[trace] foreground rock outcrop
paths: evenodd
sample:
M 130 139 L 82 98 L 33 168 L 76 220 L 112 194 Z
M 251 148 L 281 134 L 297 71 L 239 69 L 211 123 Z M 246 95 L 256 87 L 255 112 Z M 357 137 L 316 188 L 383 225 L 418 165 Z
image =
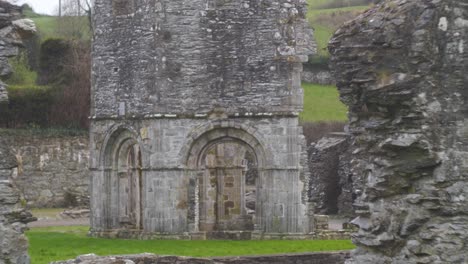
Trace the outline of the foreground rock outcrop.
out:
M 379 5 L 338 30 L 330 44 L 332 63 L 342 101 L 349 106 L 350 131 L 352 135 L 353 158 L 351 162 L 355 190 L 361 190 L 354 205 L 359 217 L 353 221 L 361 229 L 353 238 L 358 247 L 350 263 L 468 263 L 468 144 L 467 90 L 468 6 L 466 1 L 450 0 L 429 0 L 419 1 L 395 0 Z
M 0 76 L 2 79 L 9 76 L 12 72 L 8 59 L 19 54 L 19 47 L 21 47 L 22 43 L 21 39 L 28 37 L 37 30 L 33 21 L 29 19 L 23 19 L 21 7 L 10 4 L 5 1 L 0 1 L 0 72 Z M 7 100 L 7 96 L 6 85 L 0 80 L 0 102 Z

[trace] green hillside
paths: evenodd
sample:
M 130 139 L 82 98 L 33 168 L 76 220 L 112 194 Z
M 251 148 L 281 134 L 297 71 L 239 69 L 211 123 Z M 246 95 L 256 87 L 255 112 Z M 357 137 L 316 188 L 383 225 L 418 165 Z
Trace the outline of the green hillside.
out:
M 87 17 L 83 16 L 64 16 L 62 17 L 52 16 L 35 13 L 33 9 L 28 6 L 23 6 L 23 13 L 25 17 L 32 19 L 35 23 L 38 30 L 39 35 L 42 41 L 51 38 L 64 38 L 68 39 L 71 38 L 75 39 L 88 40 L 90 39 L 89 22 Z

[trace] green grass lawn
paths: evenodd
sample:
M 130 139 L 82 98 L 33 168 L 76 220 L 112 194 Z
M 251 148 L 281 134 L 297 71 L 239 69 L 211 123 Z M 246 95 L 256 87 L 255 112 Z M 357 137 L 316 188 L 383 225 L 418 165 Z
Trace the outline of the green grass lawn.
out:
M 303 122 L 332 121 L 347 121 L 347 109 L 345 105 L 339 100 L 339 95 L 336 87 L 332 86 L 327 86 L 319 85 L 315 84 L 303 83 L 304 93 L 304 111 L 300 117 Z
M 92 253 L 100 255 L 132 254 L 143 253 L 151 253 L 165 255 L 174 255 L 200 257 L 247 255 L 312 252 L 323 251 L 349 250 L 355 248 L 351 241 L 345 240 L 315 241 L 289 241 L 285 240 L 281 241 L 185 241 L 163 240 L 137 241 L 139 240 L 118 240 L 91 238 L 86 236 L 88 227 L 54 227 L 52 228 L 33 228 L 27 233 L 30 243 L 30 247 L 29 251 L 32 263 L 37 264 L 48 263 L 51 261 L 71 259 L 83 254 Z

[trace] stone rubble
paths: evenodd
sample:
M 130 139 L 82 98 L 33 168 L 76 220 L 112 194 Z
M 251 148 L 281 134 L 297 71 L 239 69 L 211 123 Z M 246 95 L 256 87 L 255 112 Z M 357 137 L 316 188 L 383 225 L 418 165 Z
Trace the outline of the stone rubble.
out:
M 80 256 L 73 260 L 54 262 L 50 264 L 131 264 L 154 263 L 177 264 L 300 264 L 342 264 L 345 260 L 349 258 L 349 252 L 321 252 L 319 253 L 289 254 L 280 255 L 262 256 L 230 257 L 204 258 L 181 257 L 175 256 L 161 256 L 147 253 L 138 255 L 118 256 L 112 256 L 102 257 L 91 254 Z

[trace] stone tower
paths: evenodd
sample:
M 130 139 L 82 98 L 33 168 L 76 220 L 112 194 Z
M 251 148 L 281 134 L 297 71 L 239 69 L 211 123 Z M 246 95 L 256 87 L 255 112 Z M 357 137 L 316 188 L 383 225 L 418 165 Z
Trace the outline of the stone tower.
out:
M 300 236 L 309 232 L 312 224 L 307 214 L 311 209 L 307 197 L 308 176 L 306 162 L 305 142 L 297 116 L 303 107 L 303 92 L 300 81 L 302 63 L 312 51 L 307 24 L 305 20 L 306 8 L 304 1 L 296 0 L 111 0 L 96 0 L 94 17 L 95 39 L 93 49 L 93 69 L 91 145 L 92 208 L 91 233 L 97 236 L 147 238 L 185 238 L 189 239 L 226 238 L 238 239 Z

